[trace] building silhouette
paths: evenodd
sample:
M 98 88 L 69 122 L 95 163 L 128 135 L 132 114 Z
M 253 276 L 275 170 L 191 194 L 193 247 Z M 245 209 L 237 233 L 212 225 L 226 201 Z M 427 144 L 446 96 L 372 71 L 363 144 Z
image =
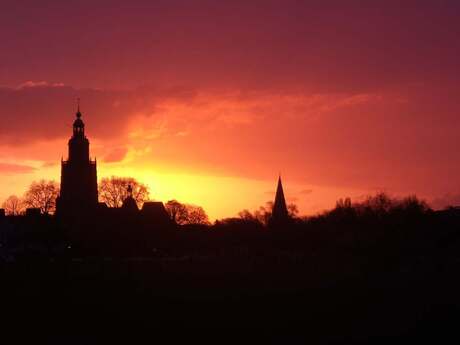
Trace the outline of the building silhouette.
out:
M 61 160 L 61 185 L 60 194 L 56 201 L 56 216 L 65 227 L 69 242 L 81 248 L 109 248 L 108 242 L 109 238 L 113 246 L 146 250 L 154 246 L 161 234 L 174 226 L 162 202 L 154 201 L 147 201 L 139 208 L 133 196 L 132 186 L 128 186 L 127 195 L 120 208 L 110 208 L 104 203 L 98 201 L 97 164 L 90 156 L 89 141 L 85 134 L 85 125 L 82 119 L 79 105 L 73 125 L 73 132 L 68 144 L 68 160 Z
M 131 185 L 128 185 L 127 190 L 127 194 L 128 194 L 123 203 L 121 208 L 127 212 L 131 212 L 134 213 L 139 211 L 139 209 L 135 200 L 133 196 L 133 190 Z
M 91 160 L 89 150 L 89 141 L 85 135 L 85 125 L 81 118 L 80 106 L 79 105 L 76 114 L 76 118 L 73 124 L 73 133 L 68 143 L 68 160 L 61 160 L 61 175 L 60 194 L 56 201 L 56 210 L 57 216 L 68 218 L 78 217 L 85 213 L 96 210 L 98 203 L 97 170 L 97 164 L 96 160 Z
M 270 223 L 271 226 L 278 226 L 286 224 L 290 219 L 286 203 L 282 184 L 281 175 L 279 175 L 276 193 L 271 216 Z

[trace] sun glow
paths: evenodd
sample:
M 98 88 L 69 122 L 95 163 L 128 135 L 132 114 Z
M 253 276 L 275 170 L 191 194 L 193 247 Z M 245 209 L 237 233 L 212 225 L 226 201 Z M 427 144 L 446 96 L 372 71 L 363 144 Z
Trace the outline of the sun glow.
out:
M 267 189 L 273 189 L 273 183 L 271 184 L 267 181 L 241 178 L 235 177 L 213 176 L 209 175 L 183 172 L 168 172 L 146 168 L 140 168 L 136 169 L 131 166 L 118 166 L 114 167 L 103 165 L 99 168 L 100 176 L 132 176 L 149 187 L 150 191 L 150 198 L 156 200 L 165 202 L 169 200 L 174 199 L 184 202 L 203 206 L 211 220 L 232 216 L 236 216 L 238 212 L 245 208 L 254 209 L 273 197 L 266 194 Z

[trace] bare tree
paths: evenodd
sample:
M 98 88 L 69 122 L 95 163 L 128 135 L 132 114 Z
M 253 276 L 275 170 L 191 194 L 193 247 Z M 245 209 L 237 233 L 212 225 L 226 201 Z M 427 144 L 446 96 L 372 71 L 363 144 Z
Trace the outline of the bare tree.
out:
M 265 206 L 261 206 L 252 213 L 246 209 L 238 213 L 240 218 L 249 221 L 257 221 L 262 224 L 266 225 L 269 223 L 272 213 L 274 203 L 271 201 L 266 201 Z M 287 205 L 288 212 L 289 218 L 296 218 L 299 212 L 298 207 L 295 203 L 291 203 Z
M 5 209 L 5 213 L 8 215 L 16 216 L 20 214 L 24 211 L 24 204 L 23 202 L 20 198 L 15 195 L 10 195 L 2 204 L 2 208 Z
M 265 225 L 269 223 L 268 222 L 271 216 L 273 206 L 273 202 L 269 201 L 267 201 L 265 206 L 261 206 L 253 212 L 252 213 L 248 210 L 245 209 L 238 214 L 240 218 L 249 221 L 256 221 L 260 223 Z
M 141 208 L 144 202 L 148 200 L 150 195 L 148 187 L 131 177 L 119 177 L 114 176 L 102 179 L 99 184 L 99 199 L 110 207 L 117 208 L 121 207 L 124 200 L 129 196 L 128 186 L 131 186 L 132 190 L 132 196 L 136 202 L 139 208 Z
M 345 198 L 346 199 L 341 198 L 336 201 L 336 209 L 351 209 L 352 207 L 352 203 L 350 198 L 349 197 Z
M 273 202 L 269 201 L 267 201 L 265 206 L 261 206 L 256 210 L 254 212 L 254 217 L 261 223 L 265 225 L 267 225 L 271 217 L 273 206 Z
M 195 224 L 208 225 L 210 224 L 208 216 L 202 207 L 193 205 L 187 205 L 188 213 L 188 224 Z
M 257 221 L 257 219 L 249 210 L 245 209 L 238 213 L 238 215 L 242 220 L 249 221 Z
M 292 202 L 287 205 L 288 213 L 289 217 L 292 218 L 296 218 L 298 216 L 299 212 L 298 205 Z
M 407 211 L 405 212 L 410 211 L 414 213 L 426 213 L 432 210 L 430 208 L 426 201 L 418 199 L 416 195 L 410 195 L 400 200 L 398 207 L 401 209 Z
M 170 216 L 171 220 L 178 224 L 186 224 L 188 215 L 187 213 L 187 209 L 186 205 L 181 203 L 176 200 L 169 200 L 165 205 L 165 207 L 167 211 Z
M 59 186 L 56 182 L 52 180 L 48 181 L 41 179 L 43 180 L 32 182 L 29 188 L 26 192 L 23 199 L 24 205 L 31 208 L 39 208 L 43 214 L 51 214 L 55 212 L 56 204 L 56 199 L 59 193 Z
M 182 225 L 189 224 L 197 224 L 208 225 L 210 224 L 209 219 L 206 213 L 202 207 L 193 205 L 180 203 L 176 200 L 169 200 L 165 205 L 165 207 L 170 216 L 172 220 L 178 224 Z

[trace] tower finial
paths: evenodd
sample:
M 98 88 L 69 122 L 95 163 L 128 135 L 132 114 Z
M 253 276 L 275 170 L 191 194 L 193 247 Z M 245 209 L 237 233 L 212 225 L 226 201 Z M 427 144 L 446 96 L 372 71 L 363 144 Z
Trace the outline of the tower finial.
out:
M 77 111 L 76 115 L 79 119 L 81 117 L 80 106 L 80 98 L 77 98 Z

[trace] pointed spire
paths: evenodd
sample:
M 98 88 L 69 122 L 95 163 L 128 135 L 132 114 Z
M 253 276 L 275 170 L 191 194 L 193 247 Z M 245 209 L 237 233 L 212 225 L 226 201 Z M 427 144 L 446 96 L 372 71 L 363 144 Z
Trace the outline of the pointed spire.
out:
M 288 212 L 285 199 L 282 183 L 281 176 L 281 174 L 279 174 L 278 182 L 272 214 L 272 220 L 276 222 L 282 222 L 287 220 L 289 216 L 288 217 Z

